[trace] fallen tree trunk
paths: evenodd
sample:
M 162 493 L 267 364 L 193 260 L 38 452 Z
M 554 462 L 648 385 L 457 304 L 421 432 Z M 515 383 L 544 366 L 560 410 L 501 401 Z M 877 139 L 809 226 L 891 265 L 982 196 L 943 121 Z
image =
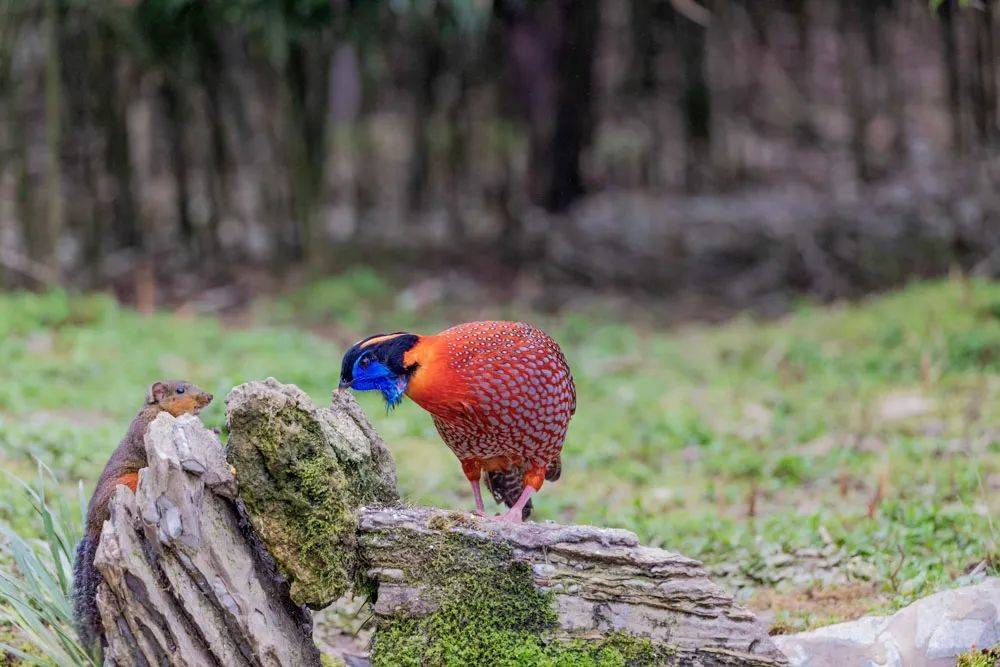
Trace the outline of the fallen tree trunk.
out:
M 386 664 L 403 664 L 407 656 L 452 655 L 465 664 L 481 664 L 485 658 L 499 663 L 546 664 L 633 664 L 780 665 L 785 661 L 752 613 L 735 605 L 731 596 L 710 581 L 700 562 L 668 551 L 641 546 L 633 533 L 624 530 L 545 523 L 510 524 L 461 513 L 421 508 L 366 508 L 360 513 L 359 549 L 370 566 L 368 574 L 377 584 L 374 654 Z
M 757 620 L 708 578 L 700 563 L 677 554 L 641 546 L 634 534 L 621 530 L 551 524 L 511 525 L 458 512 L 400 507 L 396 501 L 394 461 L 350 395 L 335 393 L 332 406 L 318 409 L 303 392 L 272 380 L 237 386 L 226 401 L 230 431 L 226 463 L 217 439 L 193 418 L 158 417 L 146 437 L 150 467 L 142 473 L 136 495 L 120 488 L 98 549 L 98 565 L 107 582 L 98 591 L 110 657 L 115 664 L 309 665 L 318 662 L 305 605 L 321 609 L 348 591 L 369 596 L 376 621 L 370 659 L 374 664 L 641 664 L 778 665 L 786 662 Z M 237 499 L 230 464 L 240 487 Z

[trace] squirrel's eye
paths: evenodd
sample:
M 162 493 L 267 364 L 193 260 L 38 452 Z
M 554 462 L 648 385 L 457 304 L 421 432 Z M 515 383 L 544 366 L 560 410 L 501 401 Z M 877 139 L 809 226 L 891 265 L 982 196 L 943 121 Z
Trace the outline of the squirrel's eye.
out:
M 185 392 L 185 388 L 183 387 L 179 387 L 176 389 L 176 393 L 179 394 L 184 394 Z

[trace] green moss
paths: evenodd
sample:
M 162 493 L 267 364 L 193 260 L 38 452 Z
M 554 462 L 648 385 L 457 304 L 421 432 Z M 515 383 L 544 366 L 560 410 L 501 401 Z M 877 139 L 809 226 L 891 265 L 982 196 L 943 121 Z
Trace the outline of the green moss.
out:
M 515 560 L 510 547 L 454 533 L 442 537 L 416 537 L 411 550 L 415 559 L 408 574 L 412 579 L 427 582 L 429 589 L 437 591 L 437 610 L 425 617 L 399 619 L 379 628 L 375 633 L 372 658 L 375 665 L 437 665 L 458 666 L 471 664 L 568 666 L 585 665 L 636 665 L 661 664 L 667 657 L 667 651 L 654 645 L 650 640 L 618 633 L 598 640 L 555 638 L 556 622 L 552 593 L 539 591 L 533 583 L 529 566 Z
M 236 409 L 230 415 L 229 461 L 236 468 L 240 491 L 255 528 L 291 584 L 291 596 L 296 602 L 316 608 L 325 606 L 348 590 L 357 577 L 355 548 L 356 508 L 367 502 L 391 500 L 395 490 L 385 488 L 370 457 L 357 456 L 304 395 L 288 400 L 264 401 L 249 409 Z

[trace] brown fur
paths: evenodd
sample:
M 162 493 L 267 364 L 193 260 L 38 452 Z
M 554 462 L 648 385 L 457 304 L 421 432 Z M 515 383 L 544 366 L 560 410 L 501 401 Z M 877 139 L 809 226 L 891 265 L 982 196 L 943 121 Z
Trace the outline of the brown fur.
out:
M 85 536 L 78 547 L 74 573 L 74 600 L 75 614 L 81 636 L 86 643 L 93 643 L 102 633 L 94 599 L 100 577 L 93 564 L 96 548 L 104 522 L 109 518 L 108 504 L 118 485 L 124 485 L 134 491 L 138 482 L 138 471 L 147 465 L 144 443 L 144 436 L 151 422 L 163 411 L 176 417 L 185 414 L 196 414 L 212 401 L 212 395 L 185 381 L 160 381 L 150 386 L 145 403 L 133 420 L 126 434 L 110 457 L 100 477 L 88 507 Z
M 163 381 L 154 383 L 147 394 L 146 402 L 133 420 L 126 434 L 110 457 L 101 475 L 88 507 L 87 520 L 87 534 L 93 537 L 99 536 L 103 523 L 108 517 L 108 503 L 122 477 L 136 475 L 140 469 L 146 466 L 144 436 L 149 424 L 163 411 L 177 417 L 183 414 L 196 414 L 214 398 L 193 384 L 182 381 Z M 179 388 L 184 388 L 184 394 L 176 394 Z

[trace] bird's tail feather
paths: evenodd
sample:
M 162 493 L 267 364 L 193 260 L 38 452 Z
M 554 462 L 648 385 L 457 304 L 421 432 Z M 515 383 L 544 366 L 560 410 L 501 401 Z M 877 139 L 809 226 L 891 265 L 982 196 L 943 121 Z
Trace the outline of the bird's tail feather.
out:
M 518 468 L 488 472 L 486 476 L 486 485 L 496 502 L 504 504 L 508 507 L 512 507 L 519 498 L 524 488 L 524 475 L 522 470 Z M 533 506 L 529 499 L 522 511 L 522 519 L 527 519 L 530 515 Z
M 516 503 L 524 489 L 524 470 L 519 467 L 508 469 L 488 472 L 486 476 L 486 485 L 496 502 L 511 507 Z M 545 479 L 549 481 L 558 480 L 561 474 L 561 458 L 557 457 L 547 465 Z M 532 503 L 529 499 L 522 512 L 522 519 L 526 520 L 530 515 L 532 510 Z
M 548 481 L 555 481 L 559 479 L 562 471 L 561 466 L 561 456 L 557 456 L 547 466 L 545 478 Z

